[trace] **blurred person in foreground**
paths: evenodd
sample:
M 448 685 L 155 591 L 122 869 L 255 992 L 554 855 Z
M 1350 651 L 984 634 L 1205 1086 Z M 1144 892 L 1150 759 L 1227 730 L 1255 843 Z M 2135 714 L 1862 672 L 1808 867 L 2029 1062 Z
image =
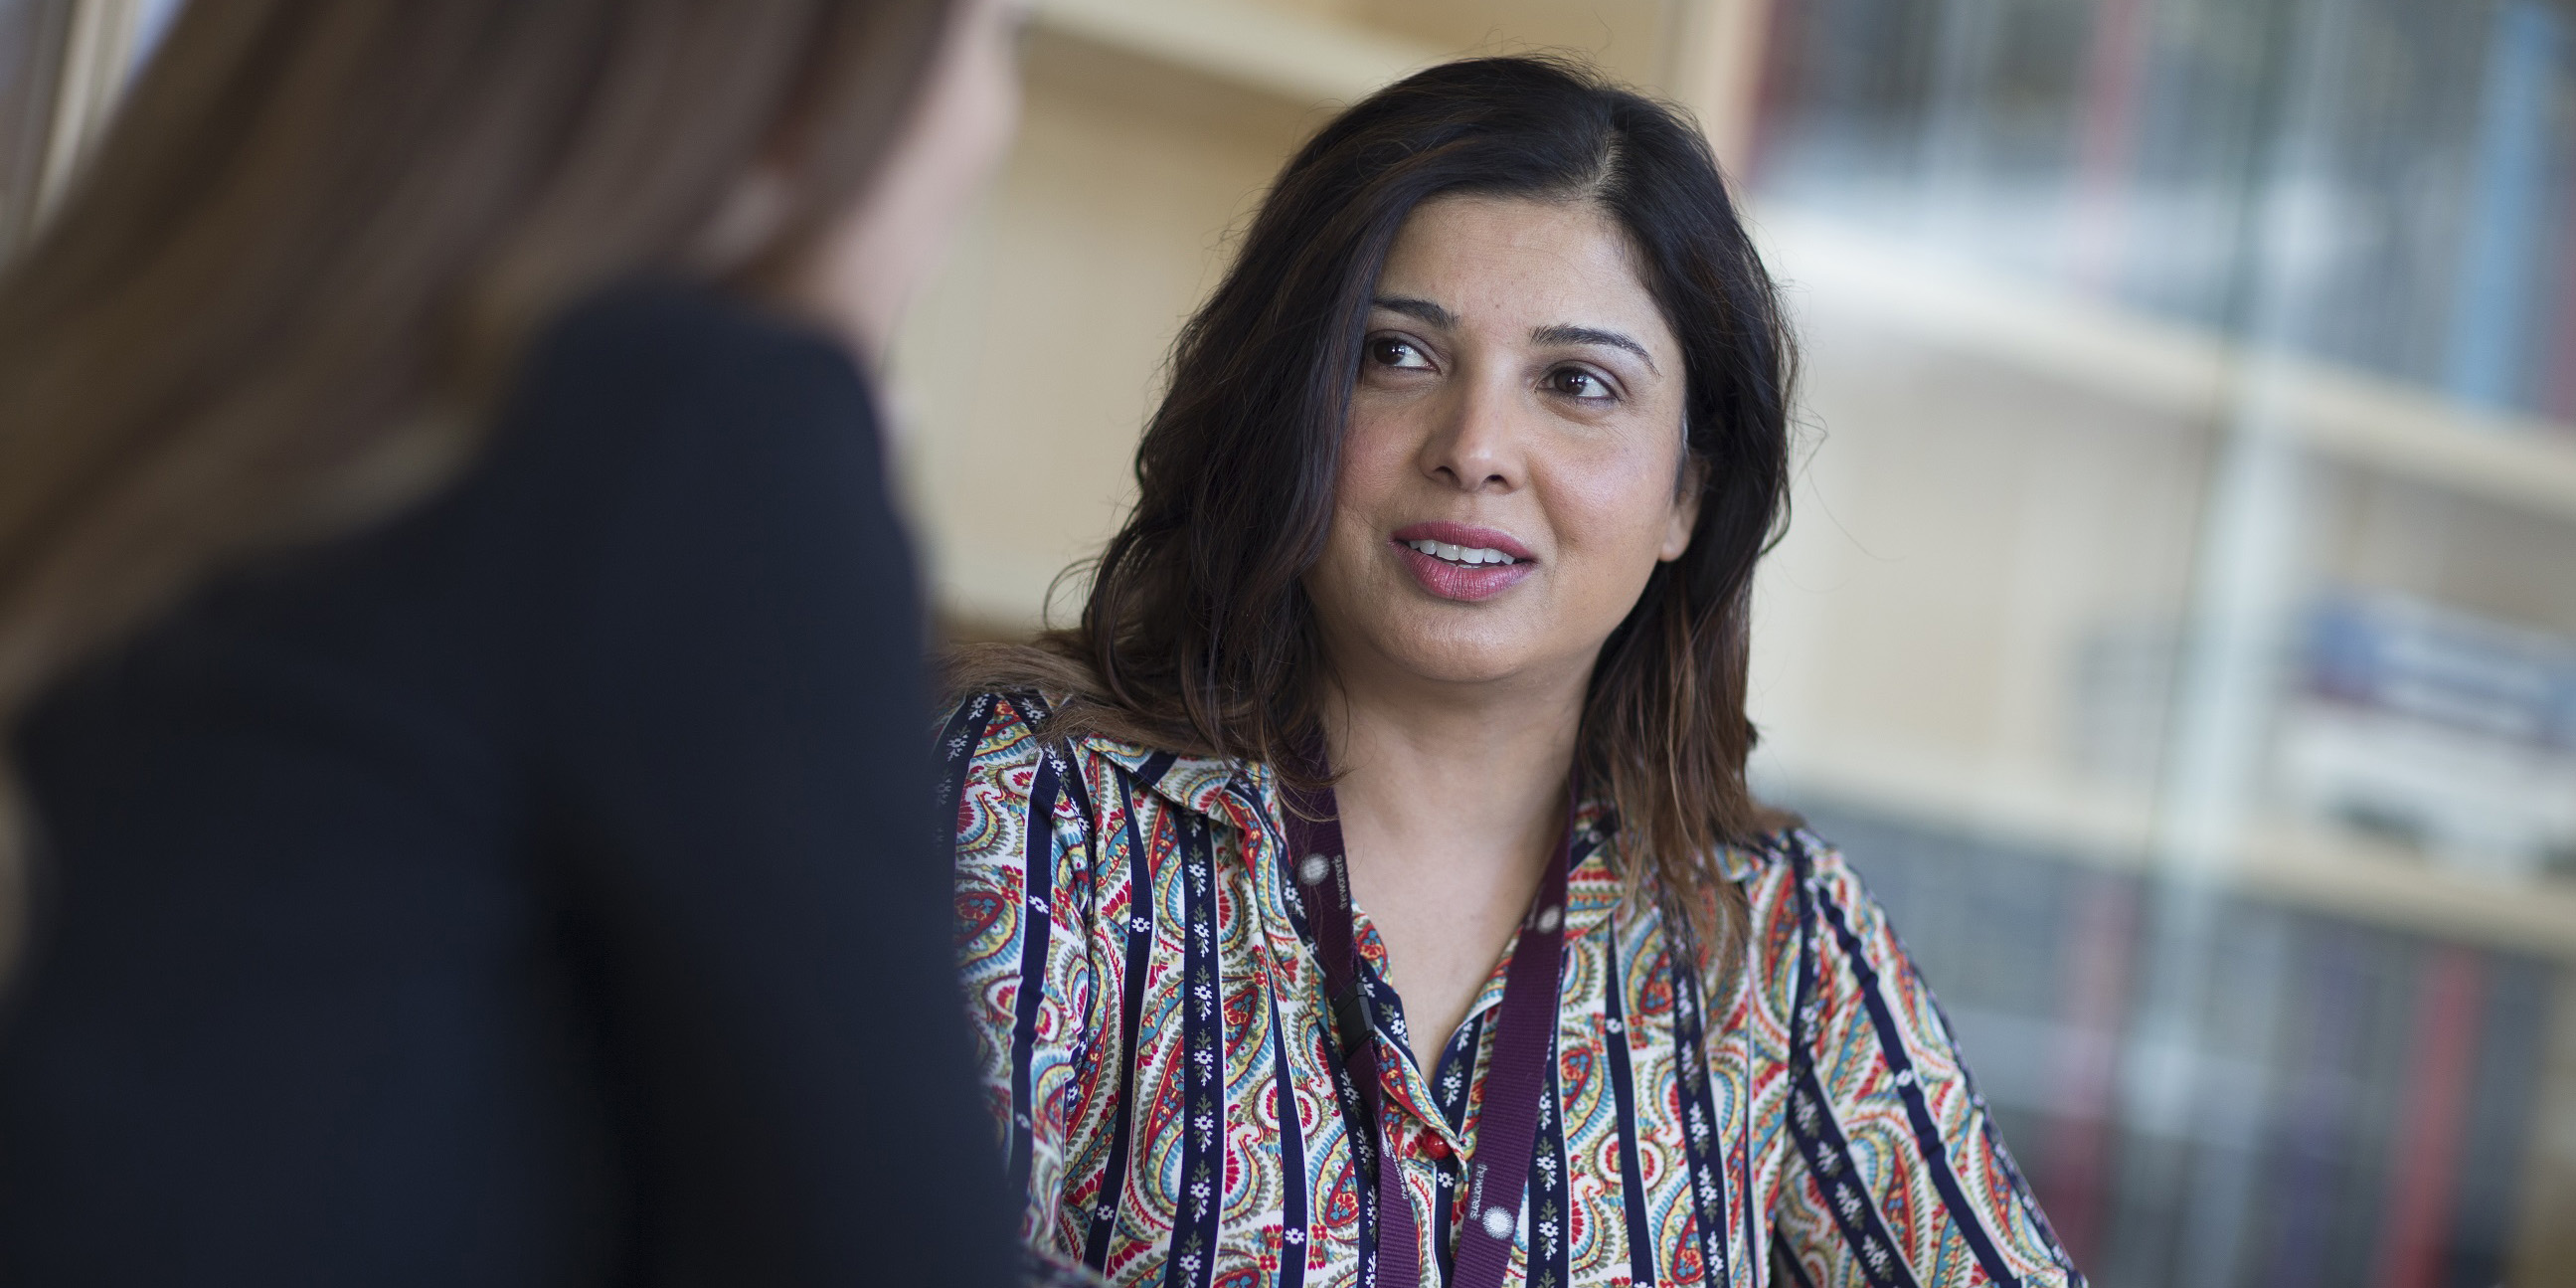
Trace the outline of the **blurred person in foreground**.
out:
M 1081 622 L 1030 645 L 961 654 L 948 728 L 964 962 L 990 1092 L 1033 1245 L 1126 1284 L 1259 1285 L 2065 1285 L 2080 1282 L 1994 1132 L 1931 996 L 1851 866 L 1747 792 L 1745 697 L 1750 579 L 1783 514 L 1792 350 L 1771 285 L 1698 132 L 1671 110 L 1555 61 L 1489 58 L 1428 69 L 1354 106 L 1303 148 L 1273 185 L 1229 274 L 1181 334 L 1169 392 L 1141 442 L 1137 507 L 1098 560 Z
M 904 533 L 890 514 L 869 368 L 951 222 L 1004 149 L 1016 111 L 1010 0 L 198 0 L 144 74 L 79 189 L 0 286 L 0 710 L 13 772 L 7 850 L 31 887 L 26 933 L 0 1020 L 0 1282 L 110 1284 L 1000 1283 L 1016 1274 L 999 1174 L 980 1136 L 922 728 L 921 605 Z

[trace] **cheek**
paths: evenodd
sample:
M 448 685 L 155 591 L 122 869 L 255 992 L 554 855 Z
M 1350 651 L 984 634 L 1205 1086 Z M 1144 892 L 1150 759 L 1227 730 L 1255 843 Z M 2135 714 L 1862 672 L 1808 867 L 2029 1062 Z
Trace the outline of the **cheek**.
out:
M 1355 405 L 1343 438 L 1337 470 L 1335 501 L 1337 513 L 1348 518 L 1368 517 L 1372 522 L 1402 489 L 1410 463 L 1405 432 L 1400 417 Z
M 1675 504 L 1679 465 L 1676 452 L 1634 451 L 1558 471 L 1551 491 L 1551 519 L 1569 554 L 1593 566 L 1595 573 L 1608 573 L 1615 566 L 1636 565 L 1635 576 L 1641 580 L 1659 558 Z

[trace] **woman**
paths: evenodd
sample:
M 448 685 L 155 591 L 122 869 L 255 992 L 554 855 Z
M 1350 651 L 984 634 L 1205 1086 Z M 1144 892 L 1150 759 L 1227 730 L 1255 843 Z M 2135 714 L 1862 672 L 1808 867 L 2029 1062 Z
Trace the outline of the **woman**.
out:
M 2066 1284 L 2078 1281 L 1995 1136 L 1930 997 L 1844 860 L 1755 801 L 1744 786 L 1748 582 L 1783 510 L 1791 355 L 1775 298 L 1702 141 L 1669 110 L 1555 62 L 1490 58 L 1429 69 L 1349 109 L 1290 161 L 1219 290 L 1182 333 L 1169 394 L 1139 448 L 1137 508 L 1100 558 L 1081 624 L 1030 647 L 966 654 L 948 727 L 964 963 L 987 1079 L 1033 1245 L 1127 1284 Z
M 0 1022 L 0 1283 L 999 1283 L 1012 1272 L 1001 1187 L 979 1142 L 945 933 L 946 877 L 923 783 L 917 589 L 887 504 L 867 369 L 955 213 L 1003 148 L 1014 111 L 1011 0 L 227 0 L 189 5 L 52 229 L 0 280 L 0 707 L 22 805 L 6 834 L 35 877 L 30 932 Z

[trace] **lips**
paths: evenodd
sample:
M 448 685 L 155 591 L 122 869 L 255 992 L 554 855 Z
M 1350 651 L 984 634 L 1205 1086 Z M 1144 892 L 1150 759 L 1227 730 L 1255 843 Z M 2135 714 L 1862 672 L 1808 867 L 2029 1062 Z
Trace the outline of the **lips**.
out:
M 1447 522 L 1412 524 L 1391 534 L 1390 541 L 1400 561 L 1426 591 L 1438 597 L 1461 602 L 1474 602 L 1491 598 L 1527 577 L 1537 566 L 1535 555 L 1508 533 L 1497 529 Z

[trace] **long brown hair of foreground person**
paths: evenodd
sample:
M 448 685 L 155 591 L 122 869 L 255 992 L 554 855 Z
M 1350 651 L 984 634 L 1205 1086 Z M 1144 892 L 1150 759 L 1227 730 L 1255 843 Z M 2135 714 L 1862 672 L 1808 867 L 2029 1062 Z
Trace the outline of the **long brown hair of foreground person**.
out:
M 1580 774 L 1601 788 L 1697 932 L 1704 968 L 1728 974 L 1743 932 L 1744 892 L 1711 865 L 1721 845 L 1752 842 L 1783 823 L 1748 792 L 1743 769 L 1756 734 L 1745 713 L 1751 573 L 1784 519 L 1794 354 L 1769 277 L 1739 225 L 1704 139 L 1665 108 L 1602 86 L 1578 66 L 1517 59 L 1448 64 L 1373 97 L 1327 126 L 1284 170 L 1223 282 L 1178 338 L 1168 393 L 1138 447 L 1136 507 L 1097 560 L 1081 621 L 1026 648 L 982 646 L 959 652 L 950 679 L 958 694 L 1030 686 L 1071 693 L 1049 736 L 1100 733 L 1166 751 L 1255 759 L 1291 776 L 1320 729 L 1321 647 L 1302 579 L 1324 549 L 1342 440 L 1374 285 L 1400 226 L 1424 200 L 1443 193 L 1575 199 L 1595 202 L 1621 225 L 1686 357 L 1686 484 L 1702 492 L 1687 552 L 1655 568 L 1636 607 L 1605 643 L 1588 684 L 1577 755 Z M 1594 137 L 1592 119 L 1494 121 L 1499 84 L 1530 75 L 1534 64 L 1610 99 L 1607 137 Z M 1452 120 L 1424 147 L 1422 121 L 1445 110 Z
M 122 108 L 112 133 L 50 225 L 0 278 L 0 730 L 53 680 L 248 555 L 345 534 L 426 495 L 470 460 L 529 334 L 590 288 L 642 270 L 753 280 L 804 251 L 884 159 L 938 47 L 953 0 L 225 0 L 191 5 Z M 739 200 L 748 159 L 765 158 L 781 178 L 756 211 Z M 0 797 L 0 875 L 15 885 L 21 821 Z

